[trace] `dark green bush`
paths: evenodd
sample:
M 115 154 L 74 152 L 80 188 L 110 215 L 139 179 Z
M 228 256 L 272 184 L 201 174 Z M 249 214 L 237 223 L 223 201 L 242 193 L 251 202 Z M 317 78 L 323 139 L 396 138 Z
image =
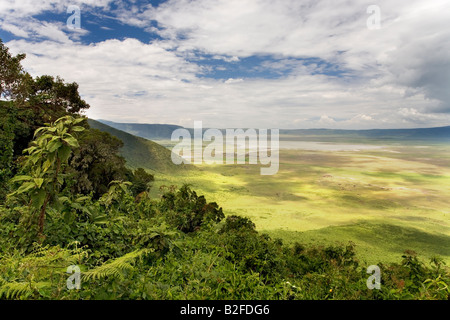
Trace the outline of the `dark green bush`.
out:
M 170 191 L 163 195 L 159 206 L 160 210 L 166 214 L 169 223 L 185 233 L 196 231 L 206 222 L 220 222 L 224 217 L 223 211 L 215 202 L 207 203 L 206 199 L 202 196 L 198 196 L 196 192 L 190 189 L 189 185 L 185 185 L 175 192 Z

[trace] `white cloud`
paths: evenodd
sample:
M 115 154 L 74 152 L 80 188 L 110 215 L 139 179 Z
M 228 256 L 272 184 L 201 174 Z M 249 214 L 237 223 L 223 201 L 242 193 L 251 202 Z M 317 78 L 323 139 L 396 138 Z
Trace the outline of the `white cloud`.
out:
M 293 1 L 256 0 L 252 1 L 226 0 L 219 1 L 215 0 L 172 0 L 157 8 L 151 8 L 142 14 L 156 20 L 162 26 L 161 35 L 170 39 L 179 51 L 201 50 L 213 54 L 243 57 L 259 54 L 269 54 L 282 57 L 318 57 L 351 70 L 361 78 L 375 78 L 395 86 L 400 85 L 421 90 L 427 98 L 441 100 L 441 111 L 450 111 L 450 49 L 450 2 L 443 0 L 431 1 L 377 1 L 381 11 L 381 30 L 367 30 L 366 21 L 369 16 L 366 12 L 369 2 L 361 1 Z
M 419 111 L 414 108 L 400 108 L 397 114 L 401 116 L 402 121 L 417 124 L 426 124 L 431 122 L 429 121 L 439 121 L 440 117 L 438 115 L 432 114 L 423 113 Z
M 17 1 L 13 0 L 0 0 L 0 28 L 10 32 L 19 37 L 35 39 L 47 39 L 64 43 L 70 42 L 70 39 L 78 40 L 80 36 L 86 34 L 88 30 L 80 29 L 69 30 L 66 25 L 66 21 L 54 22 L 41 21 L 34 17 L 45 12 L 59 13 L 66 12 L 69 5 L 74 5 L 79 6 L 82 14 L 84 10 L 88 10 L 94 8 L 105 8 L 114 0 L 101 0 L 97 1 L 91 0 L 42 0 L 40 1 L 26 0 Z
M 27 38 L 29 36 L 28 32 L 24 30 L 13 24 L 6 23 L 2 21 L 0 21 L 0 28 L 11 33 L 15 35 L 15 36 Z
M 3 18 L 6 16 L 23 17 L 30 17 L 45 12 L 45 11 L 60 12 L 66 11 L 69 5 L 76 5 L 82 8 L 97 7 L 107 8 L 115 0 L 42 0 L 38 1 L 32 0 L 0 0 L 0 11 Z
M 224 82 L 227 84 L 238 83 L 244 81 L 242 78 L 236 79 L 230 78 Z
M 319 120 L 318 123 L 321 124 L 326 125 L 335 124 L 336 122 L 335 120 L 327 115 L 322 115 Z
M 202 120 L 207 127 L 256 127 L 305 128 L 329 126 L 338 128 L 413 127 L 418 124 L 447 125 L 450 119 L 450 108 L 450 40 L 449 1 L 378 1 L 381 11 L 381 30 L 367 30 L 367 1 L 231 0 L 172 0 L 157 7 L 118 4 L 119 8 L 109 13 L 124 22 L 160 34 L 165 40 L 143 43 L 134 39 L 112 40 L 86 45 L 77 42 L 77 35 L 66 32 L 63 25 L 35 20 L 32 16 L 47 10 L 64 10 L 67 4 L 80 4 L 84 10 L 109 7 L 112 1 L 44 1 L 40 2 L 0 0 L 1 28 L 26 39 L 7 43 L 15 53 L 28 53 L 24 65 L 33 75 L 50 74 L 80 83 L 80 91 L 92 108 L 88 114 L 92 117 L 119 121 L 188 124 L 189 119 Z M 214 68 L 201 66 L 203 54 L 230 63 L 240 63 L 243 58 L 255 55 L 270 55 L 279 59 L 263 63 L 259 68 L 280 73 L 280 79 L 212 79 L 196 77 Z M 348 73 L 344 78 L 323 75 L 324 64 L 301 64 L 297 58 L 319 58 Z M 151 25 L 151 20 L 157 20 L 159 29 Z

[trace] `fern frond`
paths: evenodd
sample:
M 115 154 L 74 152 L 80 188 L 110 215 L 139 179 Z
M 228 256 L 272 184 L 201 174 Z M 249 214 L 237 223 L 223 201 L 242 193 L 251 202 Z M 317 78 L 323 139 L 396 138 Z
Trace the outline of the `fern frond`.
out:
M 2 281 L 1 285 L 0 286 L 0 298 L 12 299 L 21 298 L 26 298 L 33 294 L 34 290 L 32 286 L 29 282 L 10 282 Z
M 120 279 L 124 279 L 124 273 L 127 271 L 132 271 L 134 268 L 133 263 L 139 258 L 151 251 L 150 249 L 143 249 L 134 251 L 116 259 L 110 262 L 109 261 L 102 265 L 86 272 L 83 272 L 82 277 L 84 281 L 91 280 L 98 280 L 103 279 L 107 277 L 115 277 Z

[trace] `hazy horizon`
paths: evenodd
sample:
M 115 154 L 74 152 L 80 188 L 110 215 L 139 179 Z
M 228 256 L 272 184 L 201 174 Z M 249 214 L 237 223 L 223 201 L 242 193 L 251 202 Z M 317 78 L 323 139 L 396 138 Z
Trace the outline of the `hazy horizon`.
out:
M 284 130 L 332 130 L 353 131 L 376 130 L 409 130 L 428 129 L 445 128 L 450 127 L 450 125 L 443 125 L 445 126 L 426 127 L 404 128 L 381 128 L 359 129 L 347 129 L 325 128 L 316 127 L 312 128 L 283 128 L 281 127 L 277 129 Z M 93 120 L 101 122 L 112 122 L 118 124 L 126 124 L 149 125 L 159 125 L 178 126 L 190 129 L 194 128 L 192 127 L 179 125 L 171 123 L 151 123 L 141 122 L 143 123 L 135 122 L 121 122 L 105 119 L 97 118 L 99 119 L 90 118 Z M 226 128 L 233 129 L 238 127 L 219 127 L 216 129 L 228 129 Z M 211 127 L 203 127 L 203 129 L 207 129 Z M 250 128 L 251 127 L 246 127 L 242 129 Z

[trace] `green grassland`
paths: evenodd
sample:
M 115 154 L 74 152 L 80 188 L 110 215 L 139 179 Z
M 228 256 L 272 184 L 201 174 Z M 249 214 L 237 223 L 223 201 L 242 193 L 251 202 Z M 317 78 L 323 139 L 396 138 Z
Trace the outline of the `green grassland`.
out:
M 398 262 L 405 250 L 413 250 L 424 257 L 441 256 L 449 265 L 450 261 L 450 230 L 449 225 L 450 203 L 450 143 L 391 135 L 387 132 L 381 137 L 354 132 L 342 133 L 318 131 L 298 132 L 289 132 L 281 135 L 280 166 L 277 174 L 270 176 L 260 175 L 260 165 L 187 165 L 181 170 L 171 162 L 168 150 L 176 144 L 166 138 L 155 140 L 158 144 L 103 125 L 100 130 L 107 130 L 125 142 L 121 152 L 131 167 L 142 166 L 155 175 L 155 181 L 151 193 L 152 197 L 160 197 L 160 186 L 189 184 L 210 201 L 215 201 L 222 207 L 226 215 L 236 214 L 250 218 L 256 225 L 257 229 L 288 243 L 296 242 L 322 244 L 355 243 L 358 256 L 367 263 Z M 319 148 L 293 149 L 283 149 L 283 145 L 305 141 L 307 146 L 319 142 Z M 358 144 L 352 148 L 339 148 L 343 144 Z
M 171 174 L 157 174 L 152 196 L 158 197 L 160 185 L 178 185 L 186 183 L 222 206 L 226 215 L 236 214 L 251 218 L 259 230 L 288 243 L 296 242 L 322 244 L 355 242 L 359 257 L 369 263 L 398 261 L 406 249 L 413 250 L 425 257 L 440 256 L 450 263 L 450 232 L 449 225 L 450 203 L 450 145 L 414 143 L 403 144 L 398 141 L 378 141 L 381 148 L 356 151 L 337 151 L 280 149 L 280 168 L 277 174 L 272 176 L 261 176 L 259 165 L 218 165 L 202 164 L 197 169 Z

